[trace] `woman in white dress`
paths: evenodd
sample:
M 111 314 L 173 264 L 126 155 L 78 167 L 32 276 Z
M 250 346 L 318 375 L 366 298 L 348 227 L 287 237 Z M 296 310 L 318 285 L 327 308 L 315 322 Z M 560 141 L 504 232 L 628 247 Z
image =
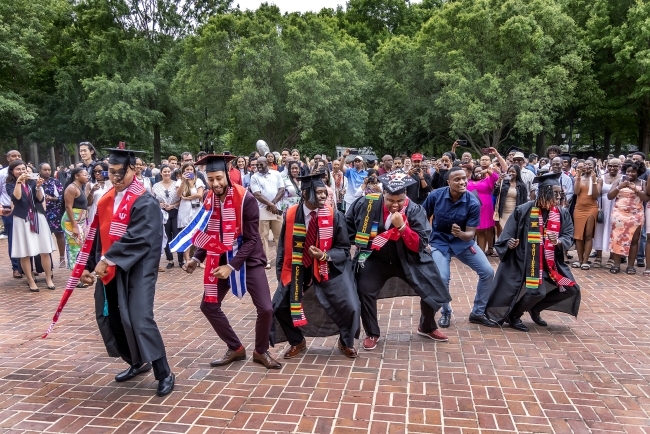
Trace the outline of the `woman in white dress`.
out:
M 98 162 L 91 168 L 90 175 L 90 182 L 86 184 L 86 193 L 88 204 L 88 222 L 92 223 L 97 209 L 97 205 L 102 196 L 112 188 L 112 184 L 108 178 L 108 164 L 103 162 Z
M 175 184 L 176 190 L 176 195 L 181 199 L 178 210 L 177 225 L 180 230 L 186 227 L 193 219 L 199 211 L 202 203 L 204 190 L 205 186 L 201 180 L 197 176 L 195 166 L 191 163 L 184 163 L 181 170 L 181 174 Z M 185 264 L 189 259 L 189 249 L 184 252 L 184 260 L 181 266 L 185 270 Z
M 11 257 L 20 259 L 20 263 L 28 283 L 30 291 L 35 292 L 39 291 L 32 274 L 31 257 L 40 255 L 41 262 L 45 273 L 47 289 L 55 290 L 52 276 L 51 253 L 53 249 L 51 233 L 45 214 L 44 202 L 45 196 L 42 186 L 44 179 L 35 174 L 36 179 L 32 179 L 32 175 L 28 174 L 24 161 L 16 160 L 9 165 L 6 183 L 6 192 L 11 198 L 13 209 L 13 224 Z
M 603 180 L 601 194 L 599 200 L 599 205 L 603 211 L 604 219 L 603 223 L 596 223 L 595 233 L 593 241 L 593 247 L 596 252 L 596 257 L 594 261 L 593 267 L 598 268 L 602 267 L 602 259 L 603 251 L 609 252 L 609 248 L 611 233 L 611 218 L 612 205 L 615 200 L 609 200 L 607 196 L 612 187 L 612 184 L 620 179 L 621 175 L 620 171 L 621 163 L 620 159 L 612 159 L 608 161 L 606 170 L 601 177 Z M 610 259 L 605 267 L 610 269 L 614 261 Z
M 301 198 L 300 183 L 300 179 L 296 179 L 300 176 L 300 164 L 296 161 L 291 161 L 287 166 L 286 173 L 287 171 L 287 176 L 282 176 L 285 186 L 285 192 L 283 198 L 278 202 L 277 206 L 278 210 L 285 212 L 291 206 L 299 203 Z

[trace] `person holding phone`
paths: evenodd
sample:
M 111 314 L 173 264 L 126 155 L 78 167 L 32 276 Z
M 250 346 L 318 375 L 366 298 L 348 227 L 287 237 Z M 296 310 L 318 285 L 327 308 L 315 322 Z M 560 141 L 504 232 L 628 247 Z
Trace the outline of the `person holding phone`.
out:
M 205 185 L 196 175 L 195 167 L 192 163 L 188 162 L 182 165 L 180 178 L 175 182 L 176 195 L 181 199 L 178 210 L 177 224 L 179 231 L 185 228 L 194 218 L 199 211 L 202 202 Z M 190 258 L 190 253 L 189 249 L 184 252 L 184 259 L 181 267 L 185 270 L 185 265 Z
M 351 149 L 346 149 L 342 154 L 340 161 L 340 168 L 347 180 L 348 187 L 344 196 L 345 207 L 346 211 L 349 210 L 352 204 L 356 199 L 355 194 L 358 188 L 363 184 L 364 180 L 368 175 L 368 172 L 366 171 L 363 157 L 356 155 L 353 160 L 353 168 L 348 168 L 346 164 L 346 159 L 351 153 Z
M 108 164 L 104 162 L 97 162 L 91 167 L 90 174 L 90 181 L 86 185 L 86 193 L 88 204 L 88 221 L 92 222 L 96 213 L 98 201 L 112 188 L 112 184 L 108 178 Z
M 88 174 L 85 168 L 81 167 L 77 167 L 70 171 L 70 176 L 66 184 L 64 191 L 64 203 L 65 211 L 62 217 L 61 224 L 65 234 L 66 254 L 68 269 L 73 269 L 87 232 L 87 207 L 88 209 L 87 197 L 85 193 L 85 187 L 88 181 Z M 83 287 L 82 282 L 79 287 Z
M 66 268 L 65 251 L 65 243 L 63 231 L 61 224 L 61 217 L 63 210 L 63 186 L 56 177 L 52 176 L 51 166 L 47 163 L 41 163 L 39 167 L 39 174 L 43 181 L 43 186 L 45 197 L 45 214 L 51 232 L 54 236 L 56 240 L 59 253 L 59 268 Z
M 485 314 L 485 308 L 490 297 L 494 273 L 493 269 L 484 253 L 474 240 L 477 228 L 481 220 L 481 205 L 476 196 L 467 190 L 467 177 L 462 167 L 452 167 L 447 174 L 447 187 L 437 189 L 430 194 L 422 205 L 432 223 L 432 229 L 429 239 L 432 258 L 437 265 L 444 282 L 448 285 L 450 280 L 450 268 L 451 258 L 455 257 L 476 272 L 479 276 L 473 308 L 469 318 L 469 322 L 489 327 L 498 327 L 497 323 L 489 319 Z M 449 327 L 452 310 L 450 304 L 446 303 L 442 306 L 440 319 L 438 325 L 443 328 Z
M 432 178 L 422 166 L 423 159 L 423 155 L 419 153 L 414 153 L 411 157 L 411 169 L 406 173 L 417 182 L 407 187 L 407 197 L 419 205 L 422 204 L 431 190 Z

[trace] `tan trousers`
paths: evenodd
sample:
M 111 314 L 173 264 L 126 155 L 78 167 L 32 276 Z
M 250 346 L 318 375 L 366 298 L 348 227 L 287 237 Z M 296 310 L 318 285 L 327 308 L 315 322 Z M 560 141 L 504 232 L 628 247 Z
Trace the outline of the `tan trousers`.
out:
M 270 262 L 270 255 L 268 243 L 269 243 L 269 229 L 273 234 L 273 239 L 277 247 L 279 239 L 282 225 L 282 219 L 277 219 L 275 220 L 260 220 L 259 225 L 259 229 L 264 251 L 268 261 Z

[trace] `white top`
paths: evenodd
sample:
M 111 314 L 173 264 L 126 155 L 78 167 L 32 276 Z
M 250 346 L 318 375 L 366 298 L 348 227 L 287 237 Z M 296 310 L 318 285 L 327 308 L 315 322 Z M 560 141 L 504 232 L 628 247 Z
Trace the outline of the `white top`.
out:
M 180 200 L 177 222 L 177 228 L 185 228 L 193 219 L 200 209 L 201 199 L 195 199 L 191 200 Z M 195 182 L 195 186 L 190 190 L 192 194 L 196 194 L 199 188 L 204 188 L 205 186 L 203 182 L 197 177 Z M 177 180 L 173 187 L 177 188 L 181 186 L 181 180 Z
M 285 187 L 283 179 L 278 171 L 269 169 L 267 173 L 263 175 L 257 171 L 251 178 L 250 185 L 249 187 L 252 193 L 260 192 L 268 201 L 273 201 L 277 195 L 279 190 Z M 267 211 L 266 208 L 267 205 L 259 201 L 258 204 L 260 211 L 260 220 L 276 220 L 278 216 Z
M 114 204 L 113 211 L 114 215 L 116 213 L 119 206 L 126 190 L 123 190 L 119 192 L 116 191 L 114 199 Z
M 92 222 L 96 212 L 98 203 L 105 193 L 112 188 L 112 183 L 108 180 L 103 182 L 104 187 L 102 188 L 100 183 L 100 188 L 92 192 L 93 196 L 93 201 L 92 205 L 88 209 L 88 222 Z M 95 184 L 91 183 L 91 189 Z M 56 188 L 54 191 L 56 192 Z
M 0 170 L 0 205 L 8 207 L 12 206 L 11 205 L 11 199 L 6 190 L 6 179 L 8 175 L 8 167 L 7 167 Z
M 144 177 L 144 175 L 142 180 L 141 180 L 137 178 L 137 175 L 135 178 L 140 184 L 144 186 L 147 192 L 151 193 L 152 188 L 151 184 L 151 180 L 147 177 Z

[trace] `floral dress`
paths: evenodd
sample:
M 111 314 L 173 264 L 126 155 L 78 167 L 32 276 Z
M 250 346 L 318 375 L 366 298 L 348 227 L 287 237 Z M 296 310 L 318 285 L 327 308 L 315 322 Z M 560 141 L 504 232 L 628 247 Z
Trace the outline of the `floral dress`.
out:
M 44 194 L 49 197 L 57 198 L 57 200 L 46 200 L 45 215 L 49 228 L 52 233 L 62 233 L 63 231 L 61 227 L 61 219 L 63 207 L 63 187 L 59 181 L 53 177 L 51 177 L 43 182 L 42 186 L 44 190 Z

